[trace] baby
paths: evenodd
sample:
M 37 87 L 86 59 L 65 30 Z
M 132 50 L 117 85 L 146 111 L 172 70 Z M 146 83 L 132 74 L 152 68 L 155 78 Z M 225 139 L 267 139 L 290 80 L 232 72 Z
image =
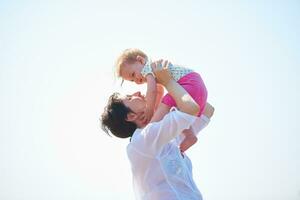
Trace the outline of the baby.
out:
M 168 94 L 162 97 L 163 93 L 162 87 L 156 84 L 155 76 L 152 71 L 151 64 L 152 63 L 148 57 L 145 53 L 138 49 L 126 49 L 118 58 L 116 64 L 116 70 L 117 76 L 122 78 L 123 80 L 132 81 L 138 84 L 142 84 L 147 83 L 146 101 L 145 120 L 152 122 L 159 121 L 169 112 L 171 107 L 176 106 L 174 99 Z M 188 92 L 197 103 L 200 107 L 200 111 L 198 115 L 199 117 L 205 109 L 207 98 L 207 91 L 203 81 L 200 75 L 191 69 L 181 66 L 177 65 L 173 65 L 169 62 L 168 68 L 172 77 Z M 186 151 L 190 147 L 197 142 L 197 137 L 193 133 L 191 128 L 190 128 L 183 131 L 184 138 L 179 147 L 182 152 Z

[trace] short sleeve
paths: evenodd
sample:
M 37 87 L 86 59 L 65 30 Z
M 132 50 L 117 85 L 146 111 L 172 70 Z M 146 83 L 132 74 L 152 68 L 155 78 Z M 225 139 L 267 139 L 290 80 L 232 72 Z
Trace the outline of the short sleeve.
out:
M 194 122 L 191 127 L 195 135 L 198 135 L 199 132 L 203 130 L 201 129 L 203 129 L 209 124 L 210 120 L 208 117 L 202 114 L 202 115 L 195 120 L 195 124 Z
M 184 113 L 175 109 L 169 112 L 161 121 L 148 124 L 142 131 L 139 136 L 137 141 L 135 141 L 135 148 L 138 149 L 144 154 L 151 156 L 155 156 L 162 150 L 163 146 L 170 142 L 170 141 L 178 136 L 185 129 L 189 128 L 194 122 L 198 117 Z
M 199 118 L 198 116 L 197 118 L 191 126 L 193 134 L 197 136 L 202 130 L 203 129 L 209 124 L 210 120 L 208 117 L 202 114 Z M 180 145 L 184 138 L 184 136 L 185 135 L 181 134 L 175 138 L 177 139 L 173 141 L 176 142 L 176 145 Z

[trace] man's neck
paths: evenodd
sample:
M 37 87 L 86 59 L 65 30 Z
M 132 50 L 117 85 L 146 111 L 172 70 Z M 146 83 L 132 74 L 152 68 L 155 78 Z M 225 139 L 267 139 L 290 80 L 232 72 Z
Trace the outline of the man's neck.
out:
M 143 129 L 148 123 L 143 123 L 143 121 L 141 120 L 137 120 L 136 122 L 137 128 Z

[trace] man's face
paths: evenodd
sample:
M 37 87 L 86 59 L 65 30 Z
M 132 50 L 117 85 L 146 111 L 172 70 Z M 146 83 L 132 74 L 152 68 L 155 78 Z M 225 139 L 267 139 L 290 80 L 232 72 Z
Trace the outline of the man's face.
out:
M 146 102 L 144 94 L 143 96 L 140 92 L 136 92 L 130 95 L 126 95 L 126 96 L 122 98 L 123 103 L 132 110 L 135 114 L 139 114 L 143 112 L 145 112 L 144 111 L 146 107 Z

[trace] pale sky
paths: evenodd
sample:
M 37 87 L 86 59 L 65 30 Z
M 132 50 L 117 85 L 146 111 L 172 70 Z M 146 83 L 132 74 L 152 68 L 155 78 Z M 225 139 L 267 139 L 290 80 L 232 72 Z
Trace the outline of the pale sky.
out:
M 187 152 L 193 162 L 194 178 L 205 199 L 214 200 L 300 200 L 300 129 L 298 125 L 300 108 L 300 69 L 300 1 L 198 1 L 194 0 L 180 1 L 73 1 L 61 0 L 57 1 L 0 1 L 0 8 L 0 134 L 0 200 L 94 200 L 99 199 L 120 200 L 133 200 L 131 172 L 126 153 L 126 145 L 130 141 L 109 137 L 100 129 L 99 118 L 110 94 L 115 91 L 126 93 L 140 90 L 144 92 L 146 88 L 127 83 L 121 88 L 113 75 L 113 65 L 116 57 L 122 50 L 132 47 L 140 48 L 153 58 L 163 58 L 192 68 L 202 75 L 209 92 L 208 100 L 216 109 L 210 125 L 200 134 L 198 143 Z

